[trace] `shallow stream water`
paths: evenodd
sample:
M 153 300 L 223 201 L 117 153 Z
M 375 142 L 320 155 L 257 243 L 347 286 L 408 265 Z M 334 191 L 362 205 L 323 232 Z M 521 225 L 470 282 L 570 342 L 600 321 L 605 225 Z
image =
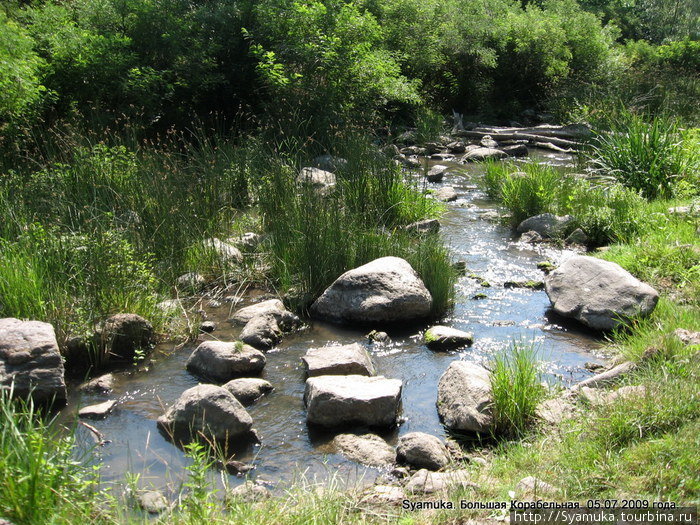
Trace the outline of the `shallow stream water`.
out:
M 548 381 L 567 384 L 589 375 L 582 364 L 601 361 L 594 351 L 601 345 L 594 335 L 567 326 L 547 312 L 549 304 L 545 291 L 503 288 L 506 280 L 542 280 L 543 275 L 535 266 L 541 260 L 560 261 L 573 253 L 546 245 L 530 245 L 518 242 L 510 229 L 484 217 L 484 213 L 498 208 L 476 188 L 475 180 L 483 171 L 483 166 L 444 163 L 452 167 L 442 183 L 427 186 L 452 185 L 461 197 L 450 204 L 441 222 L 441 234 L 453 252 L 453 260 L 466 262 L 468 274 L 475 273 L 491 285 L 483 288 L 478 280 L 465 276 L 458 279 L 456 308 L 440 323 L 475 333 L 474 346 L 450 353 L 434 353 L 420 343 L 425 325 L 406 326 L 402 332 L 390 332 L 392 343 L 384 346 L 367 344 L 364 330 L 353 330 L 313 321 L 308 329 L 286 337 L 278 347 L 267 353 L 267 364 L 262 375 L 276 389 L 248 408 L 263 442 L 235 459 L 255 464 L 251 477 L 282 486 L 304 474 L 305 479 L 323 481 L 332 476 L 345 483 L 371 482 L 383 471 L 354 463 L 332 452 L 327 444 L 331 436 L 307 428 L 303 401 L 304 373 L 299 358 L 311 347 L 358 342 L 366 344 L 379 375 L 403 380 L 402 425 L 383 436 L 392 444 L 406 432 L 421 431 L 446 437 L 435 407 L 438 380 L 451 361 L 461 359 L 487 362 L 493 354 L 508 348 L 514 339 L 536 345 Z M 190 463 L 181 450 L 165 439 L 156 428 L 156 419 L 186 390 L 199 382 L 184 369 L 193 346 L 177 349 L 166 343 L 156 349 L 148 366 L 136 372 L 116 374 L 117 384 L 109 399 L 118 399 L 117 409 L 104 420 L 89 422 L 111 442 L 95 449 L 97 460 L 102 462 L 102 481 L 107 483 L 124 481 L 125 472 L 140 474 L 140 485 L 175 492 L 187 473 L 182 469 Z M 226 322 L 231 312 L 230 303 L 207 309 L 208 318 L 216 322 L 217 330 L 210 337 L 226 341 L 235 341 L 240 330 Z M 63 417 L 70 418 L 80 406 L 103 402 L 104 396 L 83 394 L 75 390 Z M 561 165 L 572 162 L 569 156 L 535 153 L 537 161 Z M 87 449 L 93 444 L 92 435 L 84 426 L 77 426 L 78 437 Z M 236 308 L 256 300 L 254 293 Z M 243 481 L 231 475 L 229 481 L 232 486 Z M 478 292 L 486 295 L 486 299 L 472 300 Z

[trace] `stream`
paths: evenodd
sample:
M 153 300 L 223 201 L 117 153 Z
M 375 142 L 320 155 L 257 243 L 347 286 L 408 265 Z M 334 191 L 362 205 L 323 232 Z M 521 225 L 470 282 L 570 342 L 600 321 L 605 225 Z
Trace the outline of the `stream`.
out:
M 550 304 L 544 291 L 503 288 L 506 280 L 543 280 L 543 274 L 535 265 L 542 260 L 560 261 L 574 252 L 547 245 L 520 244 L 510 229 L 484 217 L 485 212 L 499 209 L 474 184 L 484 167 L 438 162 L 452 167 L 444 182 L 427 186 L 453 185 L 461 198 L 449 204 L 441 223 L 441 234 L 453 252 L 453 260 L 466 262 L 467 276 L 459 277 L 455 309 L 439 323 L 475 333 L 475 345 L 454 352 L 434 353 L 421 344 L 421 336 L 427 325 L 418 324 L 390 333 L 392 344 L 376 345 L 367 343 L 366 332 L 313 321 L 308 329 L 285 337 L 279 346 L 267 353 L 267 364 L 261 376 L 274 385 L 274 391 L 247 408 L 263 441 L 235 459 L 256 465 L 249 477 L 282 487 L 303 475 L 308 480 L 325 481 L 334 476 L 342 483 L 371 483 L 384 470 L 360 465 L 332 452 L 327 443 L 333 435 L 307 428 L 303 401 L 304 373 L 300 358 L 310 347 L 363 342 L 373 358 L 378 375 L 403 380 L 402 423 L 397 429 L 381 435 L 393 445 L 400 435 L 417 430 L 446 438 L 435 407 L 438 379 L 453 360 L 462 359 L 486 363 L 494 354 L 508 348 L 514 340 L 535 344 L 547 382 L 567 385 L 591 374 L 582 366 L 587 362 L 602 362 L 596 350 L 602 344 L 595 335 L 566 325 L 547 311 Z M 186 475 L 184 468 L 191 462 L 182 451 L 165 439 L 156 428 L 156 419 L 186 390 L 199 382 L 184 369 L 193 346 L 176 349 L 173 342 L 158 345 L 148 364 L 137 371 L 115 373 L 117 383 L 109 398 L 119 400 L 116 408 L 105 420 L 89 421 L 111 442 L 96 448 L 90 431 L 77 425 L 77 439 L 85 450 L 92 449 L 96 462 L 101 463 L 101 479 L 104 484 L 122 483 L 127 472 L 139 474 L 139 485 L 175 494 Z M 218 325 L 216 331 L 206 336 L 225 341 L 235 341 L 241 329 L 226 322 L 233 310 L 257 301 L 253 292 L 240 304 L 206 308 L 208 317 Z M 73 389 L 61 419 L 71 421 L 80 407 L 101 402 L 107 398 Z M 562 166 L 572 162 L 571 156 L 531 151 L 531 159 Z M 468 276 L 473 273 L 488 281 L 491 287 L 482 287 L 479 281 Z M 241 483 L 244 479 L 229 475 L 230 486 Z M 471 299 L 480 292 L 487 297 L 479 300 Z

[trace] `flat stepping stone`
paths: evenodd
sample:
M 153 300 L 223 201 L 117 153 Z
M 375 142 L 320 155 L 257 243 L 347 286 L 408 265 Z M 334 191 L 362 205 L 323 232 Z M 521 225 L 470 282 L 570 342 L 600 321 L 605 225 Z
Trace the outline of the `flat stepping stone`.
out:
M 187 370 L 197 376 L 216 381 L 227 381 L 236 377 L 255 375 L 259 374 L 265 366 L 266 358 L 262 352 L 240 342 L 205 341 L 194 350 L 186 364 Z
M 358 343 L 347 345 L 335 346 L 311 349 L 301 358 L 305 365 L 308 377 L 313 377 L 325 375 L 358 375 L 371 376 L 375 374 L 375 370 L 371 360 L 366 350 Z
M 365 425 L 373 427 L 390 427 L 396 424 L 400 406 L 402 381 L 395 379 L 387 379 L 383 376 L 369 377 L 359 375 L 337 376 L 328 375 L 309 378 L 306 383 L 306 388 L 304 397 L 307 408 L 307 422 L 329 428 L 357 425 Z
M 84 407 L 79 410 L 78 414 L 80 418 L 93 419 L 101 419 L 106 417 L 113 409 L 116 406 L 117 402 L 116 400 L 109 400 L 102 403 L 97 404 Z

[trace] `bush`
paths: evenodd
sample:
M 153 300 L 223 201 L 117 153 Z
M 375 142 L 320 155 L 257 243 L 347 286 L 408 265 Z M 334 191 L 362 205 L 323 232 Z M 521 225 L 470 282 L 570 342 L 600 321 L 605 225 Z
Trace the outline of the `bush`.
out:
M 533 346 L 514 341 L 509 350 L 496 356 L 493 360 L 491 375 L 491 384 L 493 400 L 492 410 L 494 419 L 496 434 L 512 437 L 523 437 L 535 415 L 535 409 L 544 396 L 545 390 L 541 383 L 541 375 L 538 369 L 537 354 Z
M 681 135 L 676 121 L 666 116 L 653 116 L 645 117 L 627 113 L 613 125 L 609 132 L 599 134 L 593 144 L 589 156 L 592 166 L 600 175 L 617 181 L 629 188 L 639 191 L 646 199 L 667 198 L 673 196 L 676 183 L 688 176 L 694 165 L 694 159 L 689 158 L 683 149 Z
M 500 197 L 506 207 L 510 211 L 512 224 L 516 225 L 529 217 L 554 210 L 556 200 L 560 194 L 563 178 L 561 174 L 551 167 L 537 164 L 529 164 L 527 168 L 527 176 L 509 176 L 502 179 L 500 185 Z

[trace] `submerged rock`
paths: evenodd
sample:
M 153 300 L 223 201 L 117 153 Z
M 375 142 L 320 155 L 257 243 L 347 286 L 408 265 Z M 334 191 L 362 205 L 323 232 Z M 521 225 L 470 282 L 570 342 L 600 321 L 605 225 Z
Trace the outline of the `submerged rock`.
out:
M 420 432 L 412 432 L 400 437 L 397 447 L 397 458 L 414 467 L 419 469 L 438 470 L 445 467 L 449 464 L 449 454 L 447 449 L 440 439 L 432 435 Z
M 425 345 L 432 350 L 447 350 L 472 345 L 474 340 L 473 334 L 449 327 L 443 326 L 433 326 L 426 331 L 423 338 Z
M 428 317 L 432 306 L 432 297 L 418 275 L 408 262 L 396 257 L 384 257 L 342 274 L 312 305 L 311 313 L 315 317 L 339 323 L 383 323 L 413 320 Z
M 268 499 L 273 496 L 269 489 L 257 482 L 251 481 L 245 481 L 244 483 L 228 491 L 226 498 L 232 500 L 237 500 L 249 503 Z
M 346 345 L 317 348 L 311 349 L 301 358 L 305 365 L 308 377 L 312 377 L 324 375 L 353 375 L 351 374 L 370 376 L 374 375 L 375 371 L 371 360 L 366 350 L 358 343 Z
M 457 200 L 458 195 L 455 189 L 451 186 L 445 186 L 435 191 L 434 195 L 437 200 L 444 202 L 451 202 Z
M 374 434 L 365 434 L 361 435 L 351 434 L 339 434 L 332 440 L 332 444 L 337 450 L 341 454 L 353 461 L 367 465 L 380 467 L 392 464 L 395 460 L 396 456 L 395 450 L 383 439 L 379 436 Z
M 402 382 L 396 379 L 387 379 L 383 376 L 371 377 L 356 375 L 346 376 L 324 376 L 312 377 L 307 380 L 304 398 L 307 408 L 307 422 L 329 428 L 353 425 L 365 425 L 375 427 L 390 427 L 396 424 L 400 407 Z
M 451 363 L 439 381 L 437 405 L 439 415 L 448 429 L 455 431 L 478 432 L 487 432 L 492 429 L 493 421 L 491 410 L 492 398 L 490 379 L 490 373 L 484 368 L 476 364 L 464 361 L 456 361 Z
M 168 510 L 168 502 L 165 496 L 160 491 L 144 491 L 137 494 L 136 499 L 139 505 L 142 509 L 150 514 L 159 514 L 167 510 Z
M 255 375 L 261 372 L 265 365 L 266 359 L 262 352 L 240 342 L 205 341 L 194 350 L 187 362 L 186 367 L 188 371 L 203 378 L 218 381 L 227 381 L 233 378 L 248 375 Z
M 560 315 L 574 319 L 594 329 L 601 330 L 610 330 L 635 318 L 646 316 L 655 308 L 659 295 L 655 289 L 637 279 L 617 264 L 588 256 L 576 256 L 569 259 L 546 277 L 545 288 L 552 305 L 553 310 Z
M 23 321 L 13 318 L 0 319 L 0 389 L 7 390 L 13 387 L 13 397 L 27 399 L 31 396 L 34 401 L 41 403 L 53 403 L 60 405 L 65 403 L 67 395 L 64 377 L 64 368 L 53 326 L 47 323 L 36 321 Z
M 252 427 L 253 421 L 251 417 L 238 400 L 227 390 L 218 386 L 207 384 L 202 384 L 186 390 L 175 403 L 157 421 L 159 427 L 167 434 L 178 440 L 189 440 L 197 438 L 200 434 L 207 439 L 230 444 L 236 441 L 248 441 L 256 439 Z

